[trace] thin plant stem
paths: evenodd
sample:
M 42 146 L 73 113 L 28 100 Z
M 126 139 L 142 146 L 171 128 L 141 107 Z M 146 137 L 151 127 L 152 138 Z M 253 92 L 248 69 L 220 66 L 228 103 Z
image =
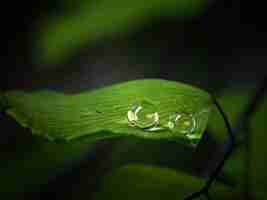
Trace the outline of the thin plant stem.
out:
M 218 175 L 221 171 L 225 163 L 228 159 L 232 153 L 234 149 L 235 145 L 235 136 L 231 128 L 231 126 L 223 110 L 220 105 L 217 101 L 215 97 L 213 97 L 213 102 L 216 107 L 221 115 L 223 119 L 229 135 L 229 139 L 227 142 L 227 147 L 229 148 L 226 148 L 224 155 L 222 159 L 218 164 L 215 169 L 211 174 L 208 180 L 205 185 L 200 191 L 196 192 L 185 198 L 185 200 L 191 200 L 200 197 L 201 195 L 205 195 L 206 197 L 210 199 L 210 196 L 208 195 L 208 191 L 214 181 Z
M 230 147 L 226 149 L 225 154 L 223 158 L 218 164 L 213 173 L 212 172 L 205 186 L 207 188 L 209 188 L 210 187 L 212 183 L 220 172 L 224 165 L 226 161 L 230 156 L 234 149 L 235 143 L 235 136 L 231 128 L 231 126 L 228 120 L 226 115 L 220 105 L 214 97 L 213 100 L 213 101 L 215 105 L 220 113 L 225 123 L 225 125 L 227 129 L 229 136 L 229 141 L 228 139 L 229 144 L 228 147 Z
M 250 161 L 251 151 L 250 143 L 252 139 L 249 129 L 248 124 L 252 115 L 256 111 L 258 107 L 262 102 L 264 97 L 267 90 L 267 75 L 262 81 L 261 81 L 257 90 L 255 94 L 251 99 L 248 104 L 246 108 L 242 113 L 239 118 L 236 129 L 235 128 L 235 133 L 239 133 L 242 128 L 244 128 L 245 149 L 246 153 L 245 164 L 246 167 L 245 172 L 246 173 L 245 178 L 246 197 L 248 199 L 250 199 L 250 194 L 249 190 L 250 184 L 250 175 L 249 173 L 251 165 Z M 201 196 L 201 195 L 205 195 L 208 200 L 212 198 L 209 195 L 208 191 L 214 181 L 222 169 L 225 163 L 233 152 L 235 145 L 235 135 L 231 128 L 230 124 L 226 116 L 221 107 L 215 98 L 212 99 L 214 103 L 221 115 L 225 123 L 229 136 L 229 140 L 226 142 L 224 155 L 222 159 L 218 164 L 213 172 L 210 176 L 204 187 L 199 191 L 192 194 L 184 200 L 189 200 L 197 198 Z

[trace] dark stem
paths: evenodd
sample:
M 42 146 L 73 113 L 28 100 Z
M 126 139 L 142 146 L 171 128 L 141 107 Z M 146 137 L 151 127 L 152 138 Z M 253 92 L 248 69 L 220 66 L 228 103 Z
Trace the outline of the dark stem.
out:
M 267 76 L 264 77 L 264 78 L 259 84 L 256 90 L 255 94 L 250 100 L 246 108 L 242 114 L 240 118 L 241 121 L 241 118 L 243 122 L 247 122 L 250 118 L 252 114 L 256 111 L 259 105 L 260 105 L 264 98 L 265 94 L 267 90 Z
M 203 190 L 196 192 L 185 198 L 184 200 L 191 200 L 199 197 L 204 194 L 205 194 L 205 191 Z
M 221 171 L 226 161 L 229 157 L 233 151 L 235 144 L 235 136 L 231 128 L 231 126 L 226 116 L 221 107 L 215 98 L 213 98 L 213 101 L 215 105 L 220 113 L 223 119 L 229 135 L 228 147 L 225 151 L 224 157 L 222 159 L 218 164 L 214 171 L 210 176 L 205 186 L 205 188 L 209 188 L 214 180 L 215 180 L 218 175 Z
M 229 139 L 227 142 L 224 155 L 221 161 L 219 161 L 219 162 L 215 169 L 211 174 L 208 180 L 203 188 L 198 192 L 194 193 L 185 199 L 186 200 L 190 200 L 199 197 L 204 194 L 209 200 L 210 198 L 208 191 L 213 182 L 221 171 L 226 161 L 227 161 L 234 149 L 235 143 L 235 136 L 232 130 L 229 122 L 224 112 L 219 104 L 215 98 L 214 96 L 213 98 L 213 102 L 221 115 L 223 119 L 229 135 Z

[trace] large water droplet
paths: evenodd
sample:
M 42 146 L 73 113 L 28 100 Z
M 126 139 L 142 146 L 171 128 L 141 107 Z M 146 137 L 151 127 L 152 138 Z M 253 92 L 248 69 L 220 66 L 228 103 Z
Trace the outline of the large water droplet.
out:
M 157 127 L 159 124 L 159 115 L 157 111 L 156 106 L 151 103 L 147 101 L 144 100 L 137 103 L 135 103 L 127 113 L 128 121 L 130 126 L 137 127 L 144 129 L 150 130 L 152 131 L 157 130 L 159 130 L 154 127 Z
M 194 131 L 196 127 L 196 121 L 194 117 L 190 114 L 182 113 L 177 113 L 175 114 L 170 116 L 169 119 L 167 126 L 171 131 L 187 135 L 187 136 L 191 135 Z

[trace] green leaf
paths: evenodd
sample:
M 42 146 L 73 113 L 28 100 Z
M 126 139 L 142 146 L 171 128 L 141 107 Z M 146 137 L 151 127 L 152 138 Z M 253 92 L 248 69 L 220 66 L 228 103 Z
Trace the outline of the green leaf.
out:
M 205 180 L 182 173 L 180 173 L 170 169 L 143 165 L 128 165 L 114 171 L 103 180 L 99 191 L 95 194 L 95 199 L 101 200 L 103 199 L 118 200 L 123 199 L 132 200 L 141 199 L 139 200 L 148 199 L 174 199 L 181 200 L 193 193 L 201 189 L 205 182 Z M 230 188 L 217 183 L 216 183 L 211 187 L 210 194 L 212 199 L 239 199 L 237 194 Z M 205 199 L 205 196 L 200 199 Z
M 165 139 L 178 140 L 187 143 L 195 143 L 199 141 L 206 127 L 212 103 L 210 95 L 204 91 L 188 85 L 171 81 L 151 79 L 141 80 L 131 81 L 88 92 L 72 95 L 60 93 L 53 91 L 37 91 L 33 92 L 17 91 L 10 91 L 5 94 L 9 108 L 6 113 L 15 118 L 23 127 L 31 128 L 33 134 L 37 134 L 52 140 L 69 140 L 83 136 L 90 137 L 92 141 L 105 138 L 127 136 L 135 136 L 150 139 Z M 185 127 L 181 127 L 174 132 L 166 128 L 156 131 L 129 126 L 127 118 L 127 112 L 135 105 L 139 103 L 145 102 L 151 105 L 149 111 L 153 112 L 157 112 L 160 118 L 160 126 L 165 127 L 169 120 L 169 116 L 177 113 L 185 113 L 193 118 L 195 122 L 190 136 L 183 133 L 178 133 Z
M 100 0 L 87 3 L 83 2 L 78 11 L 73 10 L 72 15 L 55 16 L 47 21 L 45 26 L 40 31 L 40 35 L 36 36 L 37 39 L 35 52 L 37 52 L 41 58 L 41 63 L 58 63 L 74 54 L 76 50 L 91 41 L 95 41 L 117 32 L 127 32 L 137 28 L 137 27 L 148 23 L 157 16 L 168 16 L 172 15 L 185 16 L 190 16 L 195 15 L 206 8 L 207 0 L 167 0 L 163 1 L 159 0 L 152 0 L 148 1 L 138 0 L 134 1 L 112 0 Z

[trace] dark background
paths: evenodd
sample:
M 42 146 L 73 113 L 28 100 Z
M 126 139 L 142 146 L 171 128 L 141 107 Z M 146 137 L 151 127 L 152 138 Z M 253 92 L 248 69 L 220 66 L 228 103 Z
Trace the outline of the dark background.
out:
M 16 88 L 50 88 L 72 92 L 95 88 L 117 82 L 139 78 L 161 78 L 180 81 L 195 85 L 215 94 L 226 88 L 237 86 L 255 86 L 266 74 L 267 70 L 266 66 L 267 62 L 266 56 L 267 50 L 265 14 L 265 9 L 261 1 L 219 0 L 213 0 L 206 9 L 198 15 L 187 18 L 183 18 L 179 16 L 162 16 L 144 25 L 125 33 L 117 33 L 83 46 L 70 57 L 60 63 L 54 63 L 44 64 L 38 61 L 38 52 L 33 51 L 34 39 L 33 35 L 37 30 L 36 23 L 40 17 L 65 14 L 67 12 L 71 12 L 71 8 L 62 7 L 61 1 L 51 1 L 27 3 L 21 2 L 10 2 L 2 7 L 3 12 L 1 30 L 4 34 L 1 38 L 3 44 L 7 43 L 7 47 L 1 44 L 3 55 L 1 60 L 0 75 L 0 89 L 4 90 Z M 78 169 L 91 169 L 90 176 L 97 176 L 103 172 L 108 164 L 105 158 L 112 145 L 108 142 L 99 146 L 89 155 L 89 159 L 80 163 Z M 67 173 L 58 180 L 52 180 L 50 184 L 43 189 L 50 198 L 63 198 L 65 191 L 73 187 L 79 180 L 77 169 Z M 11 150 L 17 144 L 10 135 L 2 135 L 2 143 Z M 58 195 L 54 194 L 54 185 L 63 184 L 62 190 L 58 190 Z M 95 184 L 93 180 L 90 191 L 94 191 Z M 102 169 L 94 170 L 101 165 Z M 38 192 L 37 197 L 41 198 Z
M 264 15 L 264 8 L 259 1 L 249 2 L 245 1 L 215 0 L 199 15 L 184 19 L 180 17 L 161 17 L 126 34 L 114 34 L 110 37 L 87 45 L 74 55 L 60 64 L 60 70 L 55 70 L 49 73 L 49 80 L 44 75 L 45 70 L 37 73 L 42 77 L 33 78 L 31 73 L 35 70 L 36 64 L 32 48 L 34 40 L 32 33 L 36 30 L 36 21 L 42 16 L 71 12 L 61 7 L 60 1 L 47 1 L 42 3 L 38 2 L 29 4 L 19 3 L 2 8 L 6 13 L 3 18 L 2 32 L 6 34 L 2 38 L 3 44 L 8 43 L 7 50 L 4 44 L 2 47 L 4 54 L 2 61 L 0 77 L 2 89 L 19 86 L 31 87 L 33 84 L 31 79 L 43 79 L 37 83 L 43 86 L 68 85 L 67 88 L 76 90 L 121 80 L 148 77 L 158 77 L 182 81 L 213 90 L 235 84 L 252 84 L 263 76 L 266 70 L 265 63 L 266 43 Z M 63 79 L 65 80 L 65 84 L 60 83 Z

